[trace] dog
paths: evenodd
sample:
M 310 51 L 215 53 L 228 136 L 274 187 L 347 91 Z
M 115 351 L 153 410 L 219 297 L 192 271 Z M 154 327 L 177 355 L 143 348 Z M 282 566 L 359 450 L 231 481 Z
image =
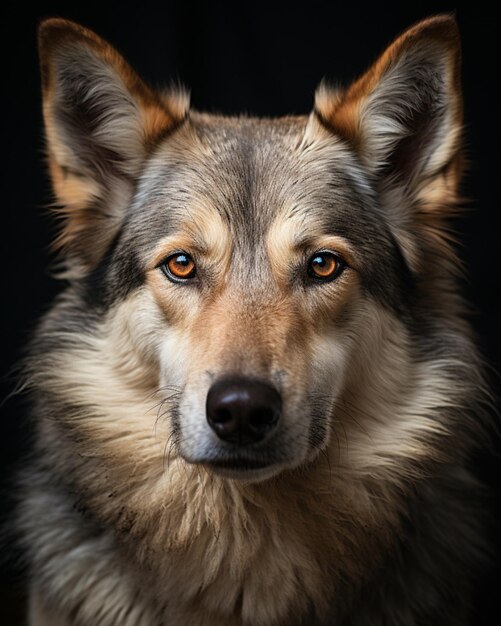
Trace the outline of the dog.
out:
M 32 400 L 34 451 L 23 472 L 17 523 L 29 565 L 29 626 L 464 626 L 469 623 L 473 584 L 486 553 L 477 495 L 480 486 L 469 467 L 471 455 L 485 441 L 486 384 L 458 285 L 459 264 L 450 233 L 450 219 L 461 204 L 459 186 L 463 165 L 459 33 L 453 16 L 439 15 L 424 20 L 400 35 L 362 76 L 345 89 L 321 83 L 310 115 L 268 119 L 224 116 L 189 110 L 188 94 L 180 87 L 157 93 L 144 82 L 112 46 L 82 26 L 59 18 L 42 21 L 39 36 L 47 156 L 61 230 L 55 242 L 66 286 L 37 327 L 23 370 Z

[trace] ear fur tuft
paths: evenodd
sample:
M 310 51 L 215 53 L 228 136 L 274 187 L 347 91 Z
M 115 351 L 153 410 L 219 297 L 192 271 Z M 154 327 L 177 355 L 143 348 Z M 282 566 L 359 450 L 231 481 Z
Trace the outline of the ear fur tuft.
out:
M 63 220 L 63 227 L 55 245 L 87 267 L 94 265 L 117 230 L 136 178 L 146 157 L 157 142 L 186 119 L 188 108 L 188 96 L 180 90 L 161 96 L 147 86 L 116 50 L 93 32 L 68 20 L 52 18 L 41 22 L 39 29 L 39 49 L 42 80 L 43 105 L 49 163 L 54 190 Z
M 403 224 L 425 224 L 424 234 L 448 249 L 445 219 L 451 212 L 451 206 L 458 203 L 458 189 L 462 168 L 461 140 L 462 136 L 462 101 L 460 83 L 460 37 L 455 19 L 449 15 L 439 15 L 420 22 L 406 31 L 389 46 L 363 75 L 344 91 L 334 90 L 325 84 L 321 84 L 316 94 L 315 113 L 326 128 L 346 142 L 354 149 L 380 193 L 390 219 L 396 230 Z
M 357 149 L 363 162 L 371 171 L 376 172 L 396 158 L 395 151 L 402 150 L 401 141 L 415 138 L 419 148 L 430 150 L 424 155 L 414 152 L 414 157 L 422 157 L 426 162 L 422 164 L 426 174 L 433 174 L 445 165 L 458 148 L 462 121 L 462 104 L 460 88 L 460 39 L 455 19 L 448 15 L 439 15 L 420 22 L 406 31 L 391 44 L 376 61 L 369 70 L 343 92 L 334 91 L 323 83 L 317 92 L 315 108 L 321 119 L 338 135 L 349 142 Z

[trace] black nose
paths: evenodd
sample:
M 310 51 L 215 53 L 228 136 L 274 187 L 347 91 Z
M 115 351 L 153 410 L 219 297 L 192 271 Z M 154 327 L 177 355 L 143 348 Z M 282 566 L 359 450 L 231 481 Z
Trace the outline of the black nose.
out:
M 209 390 L 206 405 L 206 412 L 208 423 L 220 439 L 240 445 L 246 445 L 260 441 L 277 425 L 281 410 L 281 398 L 278 392 L 268 384 L 259 381 L 247 379 L 230 379 L 217 381 Z

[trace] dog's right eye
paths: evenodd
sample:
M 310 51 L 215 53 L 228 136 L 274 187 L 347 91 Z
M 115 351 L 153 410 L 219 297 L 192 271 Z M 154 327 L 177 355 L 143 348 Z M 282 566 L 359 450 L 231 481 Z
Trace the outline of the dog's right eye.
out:
M 320 251 L 316 253 L 309 259 L 307 267 L 308 276 L 318 281 L 329 282 L 335 279 L 342 273 L 346 266 L 346 264 L 338 255 L 328 251 Z
M 191 255 L 184 252 L 177 252 L 166 258 L 159 266 L 168 279 L 177 282 L 182 282 L 194 278 L 196 274 L 196 265 Z

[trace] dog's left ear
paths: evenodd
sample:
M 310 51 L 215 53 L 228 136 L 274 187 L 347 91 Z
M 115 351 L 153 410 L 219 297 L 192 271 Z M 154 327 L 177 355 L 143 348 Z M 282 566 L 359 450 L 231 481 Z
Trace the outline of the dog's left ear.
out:
M 117 231 L 145 160 L 159 141 L 184 121 L 187 113 L 187 98 L 181 94 L 159 95 L 145 83 L 119 53 L 108 43 L 93 32 L 68 20 L 56 18 L 43 21 L 39 28 L 39 46 L 42 80 L 43 107 L 51 178 L 62 221 L 62 227 L 55 247 L 61 249 L 74 265 L 88 270 L 96 265 Z
M 325 125 L 355 148 L 361 160 L 381 189 L 399 187 L 406 196 L 421 199 L 430 194 L 433 185 L 435 198 L 441 201 L 436 194 L 456 194 L 461 166 L 460 150 L 462 123 L 462 102 L 460 88 L 460 43 L 458 29 L 454 18 L 448 15 L 439 15 L 423 21 L 406 31 L 390 45 L 368 71 L 344 91 L 336 91 L 322 84 L 316 94 L 315 111 Z

